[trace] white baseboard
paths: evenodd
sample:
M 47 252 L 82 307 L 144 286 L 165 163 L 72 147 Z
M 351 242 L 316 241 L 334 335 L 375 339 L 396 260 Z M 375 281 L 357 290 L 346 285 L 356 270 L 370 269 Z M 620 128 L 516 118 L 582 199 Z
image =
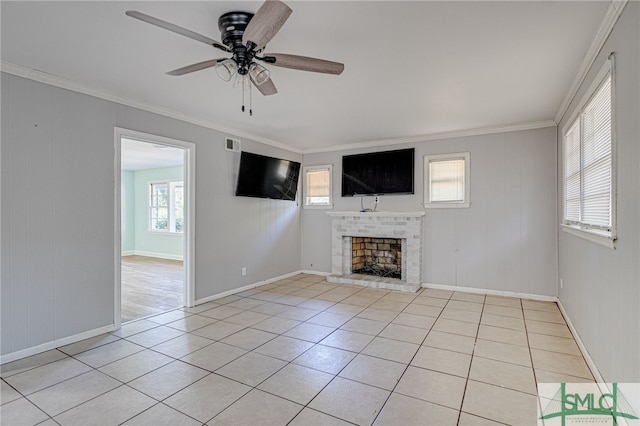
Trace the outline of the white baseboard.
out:
M 265 285 L 303 273 L 302 271 L 297 271 L 289 273 L 283 275 L 266 280 L 251 284 L 238 288 L 230 290 L 210 296 L 201 299 L 195 300 L 195 306 L 205 303 L 231 295 L 240 292 L 252 289 L 260 286 Z
M 136 255 L 135 250 L 130 250 L 126 251 L 122 251 L 121 254 L 122 257 Z
M 516 292 L 496 290 L 467 287 L 448 285 L 422 283 L 422 288 L 428 288 L 451 291 L 458 291 L 463 292 L 496 296 L 522 298 L 525 299 L 541 301 L 558 302 L 558 298 L 555 296 L 550 296 Z
M 126 255 L 136 255 L 163 259 L 174 260 L 178 260 L 183 261 L 183 255 L 175 255 L 162 253 L 142 251 L 135 250 Z M 125 256 L 124 251 L 122 256 Z
M 583 356 L 597 383 L 605 383 L 605 381 L 585 346 L 581 340 L 580 337 L 570 319 L 561 301 L 559 299 L 557 303 L 562 314 Z
M 302 270 L 298 272 L 301 273 L 314 275 L 325 276 L 328 276 L 332 274 L 329 272 L 324 272 L 308 270 Z
M 113 324 L 108 326 L 102 327 L 84 332 L 74 335 L 44 343 L 39 345 L 0 356 L 0 364 L 4 364 L 10 362 L 63 346 L 67 345 L 102 334 L 117 330 L 115 324 Z

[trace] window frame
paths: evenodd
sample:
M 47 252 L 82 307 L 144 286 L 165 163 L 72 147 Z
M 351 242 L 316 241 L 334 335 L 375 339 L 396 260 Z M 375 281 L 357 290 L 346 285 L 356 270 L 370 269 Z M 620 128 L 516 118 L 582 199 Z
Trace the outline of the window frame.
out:
M 437 154 L 428 154 L 423 157 L 424 181 L 424 208 L 469 208 L 471 203 L 470 196 L 470 152 L 455 152 L 457 153 Z M 431 201 L 431 196 L 430 191 L 431 185 L 430 162 L 458 160 L 464 160 L 464 200 L 461 202 L 435 201 Z
M 182 231 L 176 231 L 175 202 L 175 191 L 176 187 L 183 187 L 183 204 L 186 193 L 185 195 L 184 188 L 184 180 L 154 180 L 148 182 L 147 186 L 148 190 L 147 205 L 147 231 L 154 234 L 171 235 L 184 235 L 184 222 Z M 168 226 L 166 230 L 160 229 L 154 229 L 152 226 L 152 215 L 153 209 L 158 207 L 153 205 L 153 185 L 166 184 L 168 189 L 168 212 L 167 216 Z M 185 220 L 183 212 L 183 222 Z
M 333 164 L 326 164 L 322 165 L 307 166 L 303 167 L 303 208 L 308 209 L 333 209 Z M 308 173 L 316 171 L 327 171 L 329 178 L 329 202 L 326 204 L 309 204 L 307 201 L 307 195 Z
M 615 123 L 616 113 L 615 66 L 614 55 L 611 54 L 594 78 L 587 90 L 563 127 L 561 133 L 561 171 L 559 175 L 562 180 L 562 214 L 560 222 L 560 226 L 563 231 L 570 234 L 604 246 L 613 249 L 618 236 L 617 231 L 617 156 Z M 566 220 L 566 192 L 567 188 L 565 174 L 566 166 L 566 148 L 565 144 L 567 135 L 577 124 L 580 129 L 580 198 L 578 203 L 582 203 L 582 190 L 583 182 L 582 175 L 583 171 L 582 156 L 583 141 L 581 117 L 605 82 L 610 75 L 611 105 L 611 187 L 610 193 L 611 211 L 610 222 L 611 220 L 610 232 L 579 221 Z

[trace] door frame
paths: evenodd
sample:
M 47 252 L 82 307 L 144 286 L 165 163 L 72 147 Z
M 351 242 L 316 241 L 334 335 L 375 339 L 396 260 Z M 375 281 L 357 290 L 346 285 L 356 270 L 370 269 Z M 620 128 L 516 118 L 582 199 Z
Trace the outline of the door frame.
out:
M 195 307 L 195 181 L 196 147 L 194 143 L 119 127 L 115 127 L 114 132 L 115 159 L 114 172 L 115 183 L 114 188 L 115 201 L 114 216 L 114 253 L 115 257 L 114 308 L 114 325 L 119 329 L 121 324 L 121 259 L 122 255 L 121 226 L 121 139 L 126 138 L 148 143 L 163 145 L 184 149 L 184 160 L 185 216 L 183 257 L 184 281 L 184 294 L 183 299 L 185 307 Z

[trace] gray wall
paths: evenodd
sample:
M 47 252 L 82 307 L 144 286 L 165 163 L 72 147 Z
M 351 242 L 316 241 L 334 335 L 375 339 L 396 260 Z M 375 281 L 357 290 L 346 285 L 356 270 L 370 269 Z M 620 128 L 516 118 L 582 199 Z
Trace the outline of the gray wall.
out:
M 1 271 L 1 354 L 7 354 L 112 324 L 114 305 L 114 127 L 120 127 L 196 143 L 196 249 L 195 262 L 196 300 L 298 270 L 300 266 L 300 209 L 294 202 L 242 198 L 233 196 L 239 154 L 224 150 L 224 133 L 11 75 L 2 72 L 1 214 L 2 218 Z M 299 161 L 302 155 L 243 139 L 243 150 Z M 241 277 L 242 266 L 247 266 L 247 276 Z
M 470 151 L 470 170 L 471 206 L 467 209 L 427 209 L 424 222 L 422 282 L 542 295 L 555 296 L 557 287 L 556 214 L 556 127 L 539 129 L 421 142 L 413 144 L 304 155 L 304 165 L 333 164 L 333 194 L 335 211 L 360 211 L 360 198 L 341 198 L 341 160 L 343 155 L 409 147 L 416 148 L 415 195 L 381 196 L 378 211 L 423 211 L 423 155 Z M 324 210 L 305 210 L 302 216 L 302 269 L 331 272 L 331 244 L 330 219 Z M 373 207 L 373 199 L 364 198 L 365 207 Z
M 135 251 L 135 172 L 131 171 L 121 170 L 121 248 L 123 253 Z
M 585 346 L 606 381 L 617 382 L 640 382 L 640 205 L 640 130 L 639 126 L 640 114 L 640 54 L 639 50 L 640 30 L 640 3 L 633 1 L 628 3 L 619 20 L 558 128 L 560 132 L 571 114 L 611 52 L 615 52 L 616 63 L 615 124 L 617 151 L 617 209 L 618 239 L 615 250 L 610 249 L 559 231 L 559 275 L 563 280 L 563 288 L 559 290 L 559 297 Z M 559 198 L 558 222 L 562 220 L 562 202 Z M 562 182 L 558 182 L 559 194 L 562 194 Z M 558 171 L 563 169 L 560 161 Z

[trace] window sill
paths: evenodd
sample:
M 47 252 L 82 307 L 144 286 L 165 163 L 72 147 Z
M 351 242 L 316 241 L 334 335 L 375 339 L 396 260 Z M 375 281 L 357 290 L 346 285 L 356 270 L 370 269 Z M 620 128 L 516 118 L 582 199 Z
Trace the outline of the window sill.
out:
M 615 249 L 615 239 L 600 232 L 591 230 L 587 230 L 571 225 L 561 224 L 561 229 L 567 233 L 575 236 L 598 244 L 611 249 Z
M 425 202 L 424 207 L 428 209 L 429 208 L 468 208 L 470 207 L 470 203 L 426 203 Z
M 158 231 L 148 230 L 148 233 L 155 235 L 175 236 L 184 236 L 184 233 L 182 232 L 178 232 L 162 231 Z
M 304 209 L 321 210 L 326 210 L 333 209 L 333 204 L 329 205 L 304 205 L 303 207 Z

